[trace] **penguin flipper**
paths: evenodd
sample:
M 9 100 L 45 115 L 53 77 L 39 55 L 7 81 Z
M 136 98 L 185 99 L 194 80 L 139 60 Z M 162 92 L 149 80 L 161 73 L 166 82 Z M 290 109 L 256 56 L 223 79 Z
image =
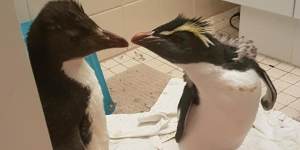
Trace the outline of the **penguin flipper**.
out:
M 277 91 L 272 81 L 264 69 L 263 69 L 257 64 L 256 63 L 255 69 L 258 74 L 260 77 L 264 82 L 267 88 L 266 94 L 262 97 L 261 102 L 261 103 L 263 107 L 266 111 L 271 110 L 274 106 L 276 102 L 277 96 Z
M 198 94 L 198 91 L 196 87 L 192 81 L 188 78 L 186 74 L 185 74 L 184 78 L 187 83 L 187 84 L 184 88 L 183 94 L 178 105 L 179 117 L 178 123 L 177 130 L 175 137 L 177 143 L 179 143 L 182 138 L 183 135 L 187 117 L 190 109 L 193 104 L 195 105 L 199 105 L 200 101 Z

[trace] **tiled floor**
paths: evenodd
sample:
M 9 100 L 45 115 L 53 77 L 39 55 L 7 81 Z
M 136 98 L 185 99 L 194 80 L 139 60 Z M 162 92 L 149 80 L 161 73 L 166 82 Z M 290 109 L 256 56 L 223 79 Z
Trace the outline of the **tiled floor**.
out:
M 165 73 L 173 77 L 182 77 L 183 73 L 182 74 L 182 69 L 170 63 L 164 59 L 155 54 L 150 51 L 143 48 L 138 48 L 134 50 L 133 50 L 109 60 L 105 61 L 106 62 L 101 63 L 102 68 L 106 78 L 108 79 L 116 74 L 126 71 L 127 69 L 139 64 L 144 64 L 157 70 L 163 73 Z
M 267 71 L 274 83 L 278 91 L 278 97 L 277 102 L 274 109 L 281 111 L 290 116 L 300 121 L 300 68 L 267 57 L 262 55 L 258 55 L 257 60 L 262 67 Z M 106 78 L 109 78 L 113 76 L 126 70 L 131 67 L 142 63 L 151 67 L 163 73 L 165 73 L 173 77 L 183 77 L 182 69 L 172 64 L 155 54 L 148 50 L 144 48 L 137 48 L 114 58 L 106 61 L 101 64 L 103 70 Z M 221 32 L 233 37 L 237 37 L 238 33 L 235 29 L 231 29 L 227 22 L 228 17 L 233 13 L 237 11 L 237 9 L 234 9 L 222 14 L 212 17 L 213 22 L 217 25 L 219 29 L 216 29 L 216 32 Z M 264 88 L 261 90 L 265 90 L 265 86 Z

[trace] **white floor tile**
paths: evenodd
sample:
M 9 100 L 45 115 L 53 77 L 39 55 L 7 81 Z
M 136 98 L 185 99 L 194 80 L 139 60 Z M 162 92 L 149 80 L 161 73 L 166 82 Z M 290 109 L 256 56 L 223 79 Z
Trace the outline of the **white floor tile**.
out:
M 220 34 L 224 35 L 225 36 L 230 37 L 230 35 L 226 30 L 222 29 L 220 30 L 218 30 L 217 33 Z
M 165 63 L 170 66 L 174 68 L 174 69 L 178 68 L 178 66 L 168 61 L 165 62 Z
M 298 68 L 294 69 L 291 73 L 293 73 L 299 76 L 300 76 L 300 68 Z
M 128 60 L 130 61 L 123 62 L 122 65 L 126 66 L 128 68 L 135 66 L 141 63 L 138 62 L 133 60 Z
M 156 59 L 164 63 L 170 63 L 170 62 L 163 58 L 160 57 Z
M 291 84 L 289 83 L 281 80 L 277 80 L 274 82 L 273 83 L 277 91 L 281 91 L 287 88 L 293 84 Z
M 266 63 L 264 64 L 275 66 L 280 63 L 280 62 L 274 59 L 270 58 L 265 58 L 262 62 L 262 63 Z
M 158 58 L 159 56 L 156 54 L 150 51 L 149 52 L 145 54 L 149 55 L 154 58 Z
M 270 76 L 271 81 L 274 82 L 278 80 L 278 78 L 273 77 L 275 76 Z
M 269 75 L 270 76 L 276 79 L 277 79 L 286 74 L 288 73 L 275 68 L 273 68 L 267 71 L 267 72 Z
M 237 30 L 230 26 L 228 26 L 223 29 L 222 30 L 231 35 L 232 34 L 236 34 L 239 32 Z
M 100 65 L 102 70 L 107 69 L 105 66 L 104 67 L 101 61 Z
M 296 82 L 300 81 L 300 76 L 298 76 L 290 73 L 288 74 L 287 74 L 281 77 L 280 79 L 282 80 L 290 83 L 293 84 L 298 83 Z
M 275 103 L 274 110 L 277 110 L 278 111 L 286 107 L 287 106 L 280 103 Z
M 224 15 L 223 17 L 221 14 L 218 14 L 218 15 L 210 17 L 209 20 L 211 20 L 215 23 L 213 24 L 218 24 L 223 21 L 225 21 Z
M 117 65 L 117 66 L 110 68 L 110 72 L 111 71 L 116 74 L 122 73 L 123 72 L 127 70 L 127 68 L 121 65 Z
M 292 71 L 295 67 L 292 65 L 285 63 L 281 63 L 277 65 L 276 64 L 276 68 L 280 69 L 284 71 L 288 72 Z
M 150 60 L 143 63 L 153 68 L 163 65 L 164 65 L 164 63 L 156 59 L 151 59 L 153 60 Z
M 102 63 L 101 63 L 105 68 L 109 69 L 119 64 L 114 60 L 112 59 L 109 60 L 105 61 Z
M 287 94 L 283 93 L 280 93 L 277 98 L 277 102 L 283 104 L 284 105 L 288 105 L 293 102 L 296 101 L 296 98 Z
M 175 68 L 181 72 L 185 72 L 184 71 L 182 68 L 178 67 Z
M 137 48 L 138 50 L 139 51 L 144 53 L 148 53 L 149 51 L 149 50 L 143 47 L 139 47 Z
M 118 56 L 114 58 L 113 59 L 119 63 L 121 63 L 131 60 L 129 59 L 133 59 L 128 56 L 124 54 L 119 56 Z
M 105 79 L 108 79 L 114 76 L 115 74 L 112 72 L 108 70 L 104 70 L 103 72 Z
M 298 111 L 300 111 L 300 100 L 296 100 L 296 101 L 290 104 L 289 103 L 289 107 L 291 107 L 297 110 Z
M 300 87 L 298 87 L 294 85 L 292 86 L 291 86 L 285 90 L 283 91 L 286 93 L 297 98 L 300 98 Z
M 296 85 L 296 86 L 300 87 L 300 81 L 294 85 Z
M 133 58 L 137 57 L 140 52 L 136 49 L 132 50 L 128 52 L 124 53 L 131 58 Z
M 266 71 L 270 70 L 271 69 L 273 68 L 268 65 L 263 64 L 259 63 L 259 66 Z
M 300 112 L 298 112 L 298 111 L 294 109 L 289 107 L 286 107 L 281 110 L 282 112 L 290 117 L 295 118 L 295 119 L 299 117 L 300 116 Z
M 174 70 L 168 73 L 171 77 L 182 78 L 183 77 L 183 73 L 177 70 Z
M 140 53 L 137 53 L 136 57 L 132 58 L 135 60 L 140 62 L 144 62 L 154 59 L 154 58 L 144 53 L 138 52 Z
M 163 73 L 168 73 L 174 70 L 174 68 L 168 65 L 164 64 L 160 66 L 153 68 Z

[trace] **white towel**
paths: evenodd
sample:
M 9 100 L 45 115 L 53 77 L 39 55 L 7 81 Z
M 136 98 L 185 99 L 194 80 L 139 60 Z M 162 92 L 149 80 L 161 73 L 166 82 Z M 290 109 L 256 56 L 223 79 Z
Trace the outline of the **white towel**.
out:
M 110 150 L 179 150 L 178 146 L 174 139 L 177 125 L 177 105 L 179 101 L 186 83 L 181 79 L 171 79 L 155 105 L 151 108 L 150 112 L 134 114 L 124 114 L 107 116 L 108 128 L 111 140 Z M 242 146 L 237 150 L 300 150 L 300 123 L 277 111 L 266 112 L 260 107 L 254 125 L 255 127 L 250 130 Z
M 254 128 L 251 129 L 239 150 L 300 150 L 300 123 L 294 120 L 282 113 L 277 111 L 272 111 L 266 112 L 260 107 L 254 124 Z

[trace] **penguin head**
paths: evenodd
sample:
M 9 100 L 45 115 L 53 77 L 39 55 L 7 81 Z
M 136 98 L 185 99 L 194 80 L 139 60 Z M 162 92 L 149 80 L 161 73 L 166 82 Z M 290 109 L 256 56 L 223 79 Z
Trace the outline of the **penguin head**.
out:
M 101 28 L 91 19 L 85 13 L 82 7 L 78 2 L 71 0 L 61 0 L 57 1 L 51 1 L 47 3 L 33 22 L 29 32 L 27 40 L 28 48 L 31 53 L 47 55 L 47 57 L 51 57 L 51 59 L 60 59 L 64 61 L 70 59 L 83 57 L 100 50 L 111 48 L 128 47 L 128 42 L 124 39 L 119 36 Z
M 180 15 L 172 21 L 158 27 L 150 32 L 146 32 L 138 33 L 132 38 L 132 42 L 136 44 L 144 47 L 152 51 L 173 63 L 181 64 L 194 63 L 199 62 L 205 58 L 208 58 L 210 54 L 211 56 L 213 51 L 210 50 L 214 45 L 212 36 L 209 34 L 210 28 L 209 22 L 202 18 L 196 18 L 190 19 Z

